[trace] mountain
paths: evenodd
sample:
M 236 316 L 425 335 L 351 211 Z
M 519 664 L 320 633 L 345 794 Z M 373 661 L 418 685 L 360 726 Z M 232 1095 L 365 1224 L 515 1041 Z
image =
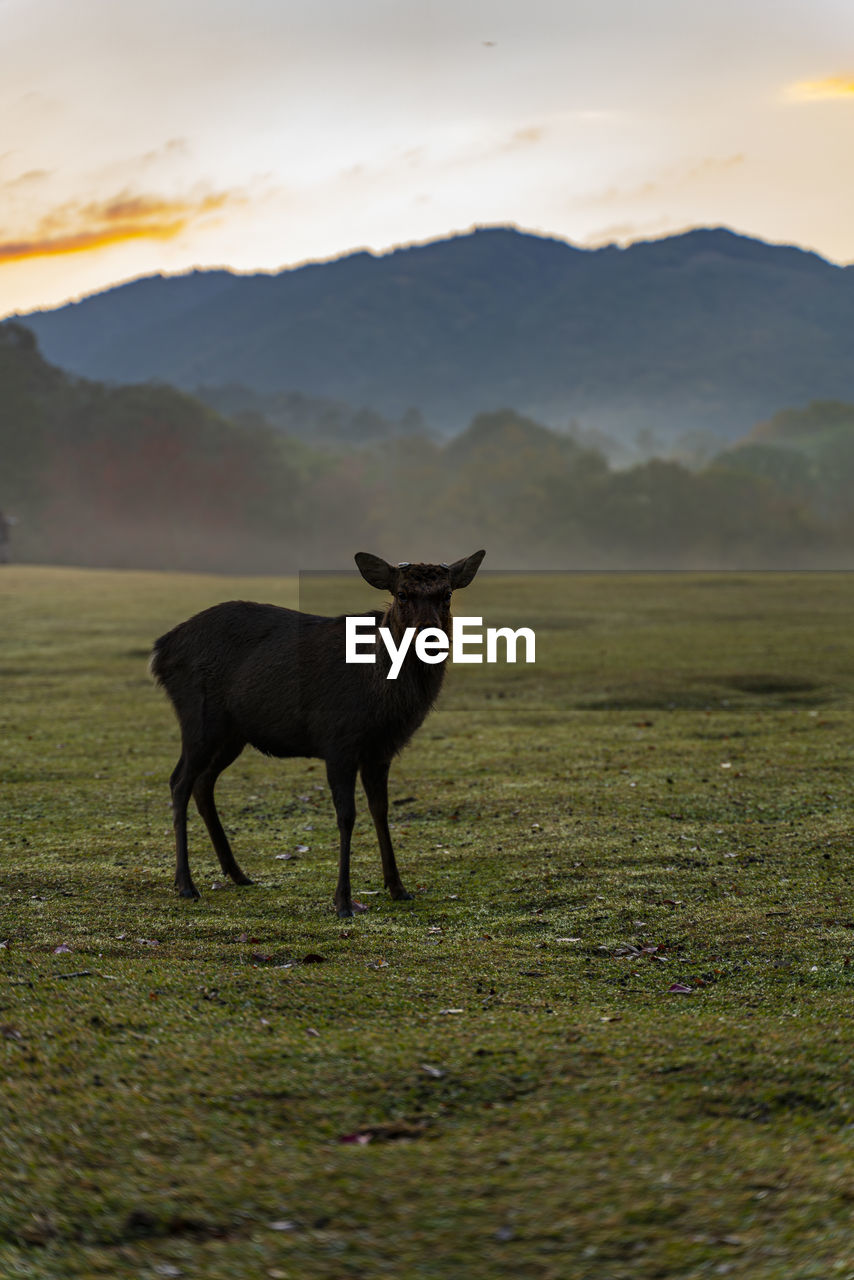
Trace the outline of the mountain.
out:
M 413 406 L 440 430 L 459 431 L 476 411 L 507 405 L 554 426 L 580 419 L 581 425 L 629 440 L 643 430 L 663 443 L 688 433 L 706 432 L 728 442 L 787 403 L 854 398 L 854 271 L 793 247 L 771 245 L 721 229 L 701 229 L 661 240 L 587 250 L 560 241 L 497 226 L 375 256 L 366 252 L 269 274 L 239 275 L 222 270 L 140 279 L 57 309 L 21 317 L 36 334 L 48 359 L 80 375 L 119 382 L 159 379 L 183 388 L 243 386 L 250 396 L 294 391 L 368 407 L 397 421 Z

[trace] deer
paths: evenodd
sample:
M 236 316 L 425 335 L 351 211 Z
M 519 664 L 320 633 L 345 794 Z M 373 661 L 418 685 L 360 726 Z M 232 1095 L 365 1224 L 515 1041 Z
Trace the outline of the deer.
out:
M 189 870 L 186 812 L 192 795 L 224 873 L 240 886 L 253 883 L 236 861 L 213 800 L 216 781 L 248 745 L 274 758 L 306 757 L 324 760 L 339 833 L 338 879 L 333 901 L 340 919 L 354 915 L 350 877 L 351 838 L 356 816 L 356 778 L 361 779 L 378 841 L 385 887 L 394 901 L 411 899 L 400 877 L 388 824 L 388 780 L 391 763 L 424 721 L 442 689 L 446 663 L 435 656 L 424 662 L 410 643 L 395 679 L 390 679 L 390 650 L 379 641 L 384 627 L 400 651 L 402 637 L 430 629 L 450 637 L 452 592 L 470 585 L 485 555 L 483 549 L 451 564 L 391 563 L 363 551 L 354 556 L 358 570 L 368 584 L 392 596 L 385 608 L 363 614 L 375 622 L 374 661 L 370 663 L 371 637 L 361 637 L 361 661 L 345 662 L 347 618 L 314 615 L 274 605 L 237 600 L 217 604 L 180 623 L 154 643 L 149 672 L 170 698 L 181 729 L 181 755 L 170 779 L 176 852 L 175 888 L 182 898 L 200 898 Z

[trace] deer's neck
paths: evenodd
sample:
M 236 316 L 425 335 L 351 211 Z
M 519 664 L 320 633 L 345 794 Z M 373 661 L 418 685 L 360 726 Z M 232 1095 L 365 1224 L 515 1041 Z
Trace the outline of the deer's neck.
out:
M 392 665 L 392 658 L 377 632 L 377 661 L 375 669 L 380 680 L 387 688 L 389 694 L 393 697 L 396 690 L 398 698 L 431 704 L 439 694 L 444 679 L 447 659 L 437 663 L 426 663 L 419 658 L 414 647 L 417 635 L 412 638 L 396 679 L 389 679 L 388 674 Z M 388 628 L 395 645 L 398 649 L 404 637 L 404 629 L 388 610 L 383 616 L 379 626 Z M 449 621 L 442 629 L 449 638 L 449 653 L 451 633 Z

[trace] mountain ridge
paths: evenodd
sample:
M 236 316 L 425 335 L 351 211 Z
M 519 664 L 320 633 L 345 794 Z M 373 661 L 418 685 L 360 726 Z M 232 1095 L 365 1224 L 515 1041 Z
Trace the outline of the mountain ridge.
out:
M 445 432 L 459 429 L 479 410 L 506 405 L 558 426 L 572 419 L 626 438 L 644 429 L 667 439 L 695 430 L 732 440 L 785 404 L 854 396 L 854 366 L 849 335 L 854 332 L 854 271 L 796 246 L 772 245 L 720 227 L 697 228 L 669 237 L 590 249 L 509 227 L 493 226 L 377 254 L 365 250 L 272 272 L 241 274 L 225 269 L 143 277 L 58 308 L 15 317 L 33 329 L 47 357 L 76 374 L 122 382 L 158 379 L 191 391 L 199 385 L 242 384 L 256 393 L 294 390 L 363 405 L 397 418 L 414 406 Z

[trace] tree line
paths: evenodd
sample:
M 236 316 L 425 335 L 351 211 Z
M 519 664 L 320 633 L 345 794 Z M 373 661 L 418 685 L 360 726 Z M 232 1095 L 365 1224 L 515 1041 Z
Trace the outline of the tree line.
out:
M 347 567 L 358 548 L 396 559 L 449 558 L 468 546 L 488 546 L 492 568 L 659 568 L 850 567 L 854 560 L 854 407 L 831 402 L 783 412 L 697 470 L 663 457 L 618 470 L 596 448 L 510 409 L 477 414 L 463 433 L 449 440 L 432 439 L 411 417 L 399 431 L 366 440 L 289 435 L 257 413 L 235 422 L 201 401 L 163 384 L 116 386 L 73 377 L 43 361 L 31 332 L 15 322 L 0 325 L 0 510 L 14 515 L 14 558 L 39 562 L 236 572 L 290 572 L 302 567 Z

